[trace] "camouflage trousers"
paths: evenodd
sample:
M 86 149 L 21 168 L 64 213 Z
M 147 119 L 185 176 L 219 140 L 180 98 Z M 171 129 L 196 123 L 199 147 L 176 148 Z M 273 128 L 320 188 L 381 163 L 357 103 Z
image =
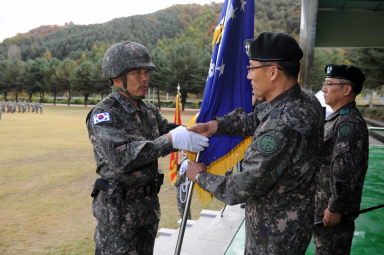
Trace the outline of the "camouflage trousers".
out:
M 95 235 L 94 237 L 96 245 L 96 249 L 95 254 L 98 255 L 153 255 L 154 244 L 158 227 L 158 223 L 146 226 L 139 227 L 123 228 L 111 228 L 104 225 L 99 222 L 96 227 Z
M 334 227 L 315 227 L 313 236 L 315 247 L 315 254 L 318 255 L 330 255 L 328 254 L 337 255 L 345 255 L 350 254 L 351 247 L 355 226 L 354 221 L 350 220 L 343 222 L 339 225 Z

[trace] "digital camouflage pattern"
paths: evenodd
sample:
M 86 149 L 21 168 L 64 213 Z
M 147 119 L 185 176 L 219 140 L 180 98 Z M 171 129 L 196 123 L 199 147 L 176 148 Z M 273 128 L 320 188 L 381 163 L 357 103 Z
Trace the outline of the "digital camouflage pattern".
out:
M 122 74 L 127 72 L 131 70 L 142 68 L 154 69 L 156 67 L 152 62 L 151 57 L 147 49 L 143 45 L 133 42 L 125 41 L 114 44 L 109 48 L 107 50 L 104 56 L 102 67 L 102 73 L 104 77 L 111 78 L 117 78 Z
M 329 116 L 325 121 L 324 146 L 324 154 L 320 170 L 318 174 L 318 179 L 316 195 L 315 221 L 322 221 L 324 214 L 324 210 L 327 208 L 332 212 L 340 214 L 349 214 L 360 210 L 360 205 L 365 175 L 368 167 L 368 155 L 369 151 L 368 134 L 366 123 L 357 108 L 355 102 L 351 102 Z M 316 254 L 330 254 L 349 254 L 349 250 L 352 242 L 354 227 L 353 218 L 335 227 L 316 227 L 314 237 Z
M 135 240 L 130 233 L 139 227 L 150 228 L 152 224 L 157 224 L 160 218 L 160 207 L 157 193 L 147 196 L 143 187 L 153 183 L 158 176 L 158 158 L 166 155 L 174 150 L 166 135 L 170 130 L 176 128 L 176 124 L 170 123 L 162 117 L 158 109 L 150 103 L 140 101 L 137 107 L 126 98 L 117 92 L 112 90 L 112 93 L 96 106 L 87 116 L 87 126 L 90 140 L 93 146 L 95 159 L 97 167 L 96 171 L 102 178 L 110 180 L 111 188 L 106 192 L 100 191 L 93 201 L 93 213 L 97 220 L 97 224 L 95 236 L 96 247 L 101 250 L 103 254 L 116 254 L 116 250 L 124 254 L 129 251 L 133 252 Z M 105 116 L 104 121 L 98 121 L 97 116 Z M 152 244 L 152 250 L 156 232 L 154 230 Z
M 218 122 L 218 134 L 240 135 L 244 136 L 253 135 L 252 141 L 245 153 L 242 165 L 242 172 L 226 176 L 219 176 L 204 172 L 200 173 L 197 180 L 200 186 L 210 192 L 218 199 L 228 204 L 236 204 L 245 202 L 246 240 L 245 254 L 304 254 L 310 241 L 313 225 L 315 181 L 315 175 L 319 168 L 319 158 L 317 154 L 321 149 L 322 145 L 324 113 L 320 104 L 315 97 L 301 90 L 297 84 L 274 99 L 260 113 L 245 114 L 240 108 L 221 118 L 217 118 Z

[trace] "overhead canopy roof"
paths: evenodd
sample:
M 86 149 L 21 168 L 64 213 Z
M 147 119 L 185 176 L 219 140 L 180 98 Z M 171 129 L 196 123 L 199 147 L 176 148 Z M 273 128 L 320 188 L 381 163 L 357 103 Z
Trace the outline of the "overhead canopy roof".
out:
M 315 47 L 384 47 L 384 0 L 318 0 L 318 7 L 316 27 L 316 32 Z

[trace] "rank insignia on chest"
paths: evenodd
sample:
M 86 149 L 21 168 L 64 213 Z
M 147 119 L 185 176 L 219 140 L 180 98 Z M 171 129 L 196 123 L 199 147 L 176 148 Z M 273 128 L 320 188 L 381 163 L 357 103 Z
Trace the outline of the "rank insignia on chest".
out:
M 101 112 L 103 113 L 98 113 L 93 116 L 93 124 L 97 124 L 102 122 L 106 122 L 111 120 L 110 117 L 110 113 L 108 112 Z
M 258 143 L 258 148 L 261 153 L 266 154 L 270 154 L 276 151 L 279 145 L 279 142 L 276 136 L 272 134 L 268 133 L 269 134 L 264 134 L 260 139 Z

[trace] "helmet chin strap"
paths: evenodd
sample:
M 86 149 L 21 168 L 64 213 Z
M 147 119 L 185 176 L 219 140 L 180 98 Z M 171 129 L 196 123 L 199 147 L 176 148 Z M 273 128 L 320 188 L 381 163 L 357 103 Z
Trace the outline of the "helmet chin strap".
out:
M 127 84 L 126 76 L 124 75 L 122 75 L 123 83 L 123 87 L 117 87 L 116 85 L 112 84 L 112 89 L 118 92 L 122 92 L 126 94 L 128 97 L 137 102 L 143 101 L 141 100 L 145 98 L 145 96 L 135 96 L 128 92 L 127 88 L 126 90 Z

